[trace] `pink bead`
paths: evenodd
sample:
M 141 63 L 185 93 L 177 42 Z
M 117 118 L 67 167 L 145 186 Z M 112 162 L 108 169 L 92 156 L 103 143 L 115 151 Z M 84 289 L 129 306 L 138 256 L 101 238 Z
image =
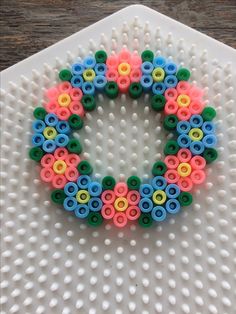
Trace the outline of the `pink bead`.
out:
M 132 206 L 128 207 L 125 213 L 128 219 L 132 221 L 135 220 L 137 220 L 141 214 L 141 212 L 138 206 Z
M 71 166 L 69 168 L 68 166 L 65 172 L 65 176 L 67 180 L 73 182 L 77 180 L 79 175 L 79 173 L 77 169 L 75 167 Z
M 51 100 L 50 102 L 45 104 L 44 106 L 45 108 L 48 113 L 55 113 L 58 108 L 59 110 L 59 106 L 56 100 Z
M 137 68 L 139 69 L 141 67 L 142 61 L 141 57 L 136 53 L 133 53 L 131 56 L 130 60 L 130 64 L 132 69 L 137 69 Z
M 205 181 L 206 175 L 204 171 L 202 170 L 193 170 L 190 176 L 191 179 L 194 184 L 201 184 Z
M 65 93 L 69 94 L 72 88 L 71 84 L 68 82 L 62 82 L 62 83 L 58 85 L 58 89 L 60 93 Z
M 122 182 L 119 182 L 115 185 L 114 192 L 117 197 L 122 197 L 127 195 L 128 191 L 128 187 L 126 183 Z
M 54 177 L 54 173 L 52 169 L 50 168 L 42 168 L 40 172 L 40 176 L 43 182 L 50 182 L 52 181 Z
M 181 191 L 187 192 L 191 190 L 193 186 L 193 184 L 192 180 L 188 177 L 182 177 L 178 180 L 177 184 L 179 187 Z
M 117 69 L 119 62 L 119 57 L 116 55 L 112 55 L 108 57 L 106 61 L 106 66 L 107 64 L 108 69 Z
M 126 93 L 128 91 L 130 84 L 130 80 L 128 76 L 120 76 L 117 80 L 117 82 L 119 89 L 121 93 Z
M 171 184 L 173 183 L 177 183 L 180 177 L 177 171 L 173 169 L 168 169 L 170 170 L 167 170 L 164 176 L 167 181 L 167 183 Z
M 113 218 L 115 214 L 115 210 L 113 206 L 114 205 L 109 204 L 105 204 L 105 206 L 104 204 L 101 210 L 101 215 L 102 215 L 104 219 L 111 219 Z
M 56 149 L 54 153 L 54 156 L 56 160 L 64 160 L 66 159 L 68 155 L 68 151 L 67 149 L 63 147 L 60 147 Z
M 191 99 L 192 100 L 201 100 L 202 96 L 203 98 L 204 93 L 205 92 L 201 89 L 197 87 L 194 86 L 193 85 L 189 91 L 189 96 Z
M 58 91 L 57 87 L 53 87 L 51 88 L 46 90 L 45 95 L 45 96 L 51 100 L 55 100 L 57 99 L 59 95 L 59 91 Z
M 196 114 L 201 114 L 203 110 L 204 106 L 204 105 L 201 101 L 197 100 L 195 100 L 191 102 L 189 106 L 190 113 L 193 115 Z
M 131 83 L 135 82 L 139 82 L 141 79 L 142 73 L 141 69 L 137 68 L 133 69 L 132 69 L 130 73 L 130 79 Z
M 70 92 L 70 96 L 72 100 L 76 101 L 80 101 L 82 99 L 83 95 L 83 93 L 81 89 L 79 88 L 72 88 Z
M 175 100 L 177 99 L 178 95 L 178 93 L 176 89 L 174 88 L 168 88 L 165 92 L 165 94 L 164 95 L 167 101 L 170 100 L 176 101 Z
M 179 164 L 179 160 L 176 156 L 172 155 L 169 155 L 165 157 L 164 161 L 168 169 L 175 169 L 177 168 Z
M 126 49 L 122 49 L 118 56 L 119 58 L 119 63 L 124 63 L 122 62 L 129 63 L 130 63 L 131 55 L 131 53 Z
M 68 118 L 69 118 L 71 114 L 69 109 L 65 107 L 60 107 L 56 110 L 56 114 L 60 120 L 68 120 Z
M 80 157 L 76 154 L 70 154 L 66 157 L 65 161 L 68 167 L 69 166 L 77 167 L 80 161 Z
M 53 155 L 51 154 L 46 154 L 42 157 L 41 162 L 42 167 L 47 168 L 51 168 L 53 165 L 55 161 L 55 159 Z
M 128 220 L 125 213 L 123 212 L 116 212 L 116 213 L 113 218 L 113 221 L 114 225 L 120 228 L 124 227 L 127 223 Z
M 177 85 L 176 87 L 177 91 L 179 94 L 183 94 L 188 95 L 188 94 L 190 90 L 190 84 L 188 82 L 184 81 L 180 81 Z
M 127 198 L 129 205 L 132 205 L 133 206 L 138 204 L 140 200 L 140 194 L 139 192 L 135 190 L 132 190 L 128 192 L 127 197 Z
M 190 160 L 192 156 L 192 154 L 190 150 L 185 148 L 181 148 L 178 152 L 177 155 L 178 160 L 179 158 L 180 163 L 188 163 Z
M 114 191 L 110 190 L 106 190 L 102 193 L 101 198 L 104 204 L 110 204 L 114 203 L 116 197 Z
M 67 181 L 64 175 L 58 174 L 56 175 L 55 175 L 52 181 L 52 186 L 55 188 L 60 189 L 64 188 L 64 187 L 67 182 Z
M 178 106 L 177 102 L 176 102 L 173 100 L 168 100 L 165 105 L 164 110 L 164 111 L 166 115 L 172 114 L 176 114 L 177 110 L 178 110 Z
M 206 164 L 206 160 L 201 156 L 195 156 L 191 159 L 190 164 L 193 170 L 201 170 L 205 168 Z
M 118 71 L 114 69 L 108 69 L 106 73 L 107 82 L 108 81 L 112 81 L 116 82 L 119 76 Z
M 77 101 L 72 101 L 69 106 L 69 111 L 70 109 L 71 113 L 79 115 L 80 117 L 84 117 L 85 111 L 84 113 L 84 109 L 81 103 Z
M 178 119 L 182 121 L 186 121 L 190 119 L 191 115 L 191 114 L 190 110 L 186 107 L 182 107 L 178 109 L 177 114 Z

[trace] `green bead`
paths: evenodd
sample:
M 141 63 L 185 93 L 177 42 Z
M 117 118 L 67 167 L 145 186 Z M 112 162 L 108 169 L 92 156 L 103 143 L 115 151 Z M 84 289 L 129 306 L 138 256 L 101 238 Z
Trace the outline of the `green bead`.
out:
M 167 141 L 167 142 L 164 149 L 164 154 L 167 155 L 176 155 L 179 150 L 179 146 L 177 142 L 174 140 L 171 140 Z
M 34 147 L 30 149 L 29 153 L 29 157 L 33 160 L 39 162 L 43 156 L 44 154 L 43 150 L 41 148 L 37 147 Z
M 90 212 L 87 219 L 88 224 L 94 227 L 96 227 L 102 224 L 103 220 L 102 216 L 100 216 L 102 215 L 96 212 Z
M 178 195 L 178 199 L 179 201 L 181 206 L 189 206 L 191 204 L 193 199 L 191 194 L 187 192 L 181 192 L 179 196 Z
M 154 57 L 154 55 L 152 51 L 150 50 L 146 50 L 142 52 L 141 57 L 143 62 L 147 61 L 152 62 Z
M 44 120 L 44 119 L 47 114 L 46 110 L 42 107 L 38 107 L 34 110 L 33 114 L 36 119 L 40 120 Z
M 179 69 L 176 75 L 178 80 L 181 81 L 188 81 L 190 77 L 190 75 L 191 75 L 189 70 L 185 68 L 180 68 L 182 69 Z
M 111 176 L 105 176 L 102 181 L 102 186 L 104 190 L 113 190 L 114 187 L 116 183 L 115 179 Z
M 64 69 L 59 72 L 59 76 L 60 80 L 65 81 L 70 81 L 72 77 L 71 71 L 67 69 Z
M 96 50 L 95 56 L 96 62 L 99 63 L 105 63 L 107 58 L 107 53 L 103 50 L 98 50 L 97 52 Z
M 82 147 L 80 143 L 77 139 L 70 139 L 68 145 L 67 143 L 67 148 L 70 153 L 74 153 L 79 154 L 82 152 Z
M 66 197 L 66 195 L 63 190 L 59 189 L 55 189 L 57 190 L 53 190 L 51 194 L 51 198 L 53 202 L 59 204 L 63 204 L 64 201 Z
M 141 214 L 138 220 L 139 225 L 145 228 L 147 228 L 151 226 L 153 222 L 153 220 L 150 214 L 146 213 L 141 213 Z
M 203 154 L 203 156 L 205 159 L 207 164 L 209 164 L 216 160 L 218 156 L 218 152 L 213 148 L 206 148 Z
M 131 190 L 139 190 L 139 189 L 141 182 L 140 178 L 136 176 L 130 176 L 127 181 L 128 188 Z
M 158 161 L 154 163 L 152 168 L 152 172 L 153 176 L 159 176 L 164 175 L 167 169 L 167 167 L 165 163 L 161 161 Z
M 80 162 L 77 167 L 78 170 L 81 175 L 89 175 L 91 174 L 93 170 L 92 167 L 88 161 L 84 160 Z
M 202 112 L 202 114 L 201 114 L 204 121 L 210 121 L 214 119 L 216 115 L 216 112 L 214 108 L 210 107 L 205 107 Z
M 169 115 L 168 115 L 165 117 L 163 125 L 166 130 L 170 131 L 175 130 L 178 122 L 178 119 L 176 115 L 172 114 L 171 114 Z
M 82 101 L 83 108 L 87 111 L 91 111 L 95 109 L 96 108 L 96 104 L 95 99 L 92 95 L 84 95 L 82 98 L 81 103 Z
M 129 94 L 131 98 L 135 99 L 139 98 L 142 94 L 143 89 L 142 88 L 141 84 L 137 82 L 134 82 L 130 84 L 129 89 Z
M 111 99 L 115 99 L 118 95 L 119 91 L 117 83 L 112 81 L 111 81 L 107 82 L 107 83 L 105 87 L 105 94 Z
M 158 112 L 163 110 L 165 106 L 166 100 L 164 96 L 162 95 L 154 95 L 153 97 L 152 95 L 151 102 L 151 106 L 153 110 L 158 111 Z
M 68 121 L 71 128 L 77 130 L 82 128 L 83 126 L 83 122 L 82 118 L 78 115 L 77 114 L 73 114 L 69 117 Z

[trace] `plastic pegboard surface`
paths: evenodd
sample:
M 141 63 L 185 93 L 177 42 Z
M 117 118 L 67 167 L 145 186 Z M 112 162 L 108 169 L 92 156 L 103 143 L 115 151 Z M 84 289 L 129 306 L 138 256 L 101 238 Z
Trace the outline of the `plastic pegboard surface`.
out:
M 236 305 L 236 195 L 236 53 L 233 49 L 143 6 L 130 6 L 12 67 L 2 72 L 1 77 L 1 145 L 1 253 L 1 314 L 12 313 L 64 313 L 170 313 L 191 313 L 234 314 Z M 33 109 L 42 102 L 45 89 L 55 84 L 59 70 L 75 61 L 79 57 L 83 57 L 99 48 L 105 48 L 108 52 L 119 51 L 122 46 L 141 52 L 144 48 L 148 48 L 192 69 L 192 80 L 205 89 L 205 100 L 217 110 L 217 125 L 219 160 L 209 168 L 207 182 L 194 192 L 194 204 L 166 222 L 145 230 L 133 224 L 121 231 L 108 224 L 93 230 L 50 202 L 49 188 L 41 182 L 35 165 L 28 157 Z M 84 144 L 86 155 L 94 164 L 97 177 L 109 173 L 122 178 L 132 173 L 146 176 L 153 161 L 161 157 L 164 138 L 159 123 L 160 115 L 151 116 L 148 107 L 148 96 L 137 101 L 130 100 L 123 96 L 118 100 L 111 101 L 100 95 L 96 113 L 87 115 L 86 125 L 80 136 Z

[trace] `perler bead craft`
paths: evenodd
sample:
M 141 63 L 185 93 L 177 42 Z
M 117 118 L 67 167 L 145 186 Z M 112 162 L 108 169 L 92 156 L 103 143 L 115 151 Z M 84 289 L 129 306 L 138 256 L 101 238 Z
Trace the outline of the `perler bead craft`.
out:
M 206 178 L 205 167 L 217 158 L 215 124 L 211 121 L 217 116 L 213 107 L 205 107 L 202 90 L 189 82 L 190 71 L 177 65 L 161 56 L 155 56 L 151 50 L 144 50 L 140 56 L 127 50 L 123 49 L 119 54 L 107 56 L 106 52 L 101 50 L 97 51 L 94 56 L 88 56 L 80 63 L 73 64 L 70 69 L 62 69 L 59 74 L 60 83 L 49 89 L 46 93 L 48 100 L 43 108 L 39 107 L 34 110 L 35 119 L 33 123 L 32 147 L 29 154 L 32 159 L 40 163 L 41 169 L 40 174 L 42 181 L 50 183 L 53 189 L 51 193 L 52 201 L 63 206 L 66 211 L 73 212 L 75 216 L 88 222 L 91 226 L 98 226 L 105 220 L 112 221 L 118 227 L 124 227 L 128 221 L 137 221 L 141 227 L 149 227 L 154 222 L 162 222 L 170 215 L 176 214 L 184 206 L 189 206 L 192 202 L 191 191 L 195 185 L 202 184 Z M 86 112 L 96 109 L 96 93 L 102 92 L 111 99 L 115 98 L 121 93 L 127 93 L 132 99 L 137 99 L 144 93 L 151 93 L 150 106 L 152 110 L 163 114 L 163 126 L 166 131 L 173 134 L 173 138 L 167 141 L 164 148 L 164 160 L 159 160 L 154 163 L 148 180 L 144 182 L 137 176 L 128 177 L 126 182 L 116 182 L 112 176 L 106 176 L 99 182 L 93 178 L 92 161 L 81 160 L 82 147 L 79 141 L 73 137 L 72 132 L 80 130 L 83 126 L 83 120 Z

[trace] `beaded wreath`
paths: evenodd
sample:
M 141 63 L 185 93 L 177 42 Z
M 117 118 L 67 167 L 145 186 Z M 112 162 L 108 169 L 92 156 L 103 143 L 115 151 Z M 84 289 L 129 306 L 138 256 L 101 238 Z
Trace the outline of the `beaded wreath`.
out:
M 70 69 L 62 69 L 59 74 L 59 78 L 62 82 L 47 91 L 46 95 L 49 100 L 43 107 L 35 108 L 34 113 L 32 147 L 29 153 L 30 157 L 41 164 L 40 174 L 42 181 L 50 183 L 54 189 L 51 194 L 52 201 L 63 206 L 66 211 L 73 212 L 78 218 L 86 219 L 90 225 L 97 226 L 101 224 L 103 220 L 112 220 L 117 227 L 124 227 L 129 220 L 138 222 L 142 227 L 150 227 L 153 221 L 160 222 L 166 219 L 168 214 L 173 215 L 180 211 L 181 206 L 189 206 L 192 202 L 192 196 L 190 192 L 194 186 L 203 183 L 205 179 L 205 166 L 217 159 L 215 125 L 212 121 L 216 114 L 215 110 L 211 107 L 205 107 L 202 90 L 189 83 L 190 71 L 160 56 L 155 56 L 151 50 L 144 50 L 140 56 L 127 50 L 123 49 L 119 54 L 107 56 L 106 52 L 102 50 L 97 51 L 94 56 L 88 56 L 81 62 L 73 64 Z M 92 173 L 93 169 L 89 162 L 80 158 L 82 150 L 80 142 L 72 136 L 72 131 L 79 130 L 83 127 L 83 121 L 86 111 L 93 111 L 96 107 L 95 93 L 103 92 L 111 99 L 116 98 L 119 93 L 128 93 L 132 99 L 137 99 L 144 93 L 151 93 L 150 107 L 156 112 L 163 112 L 164 117 L 163 124 L 165 130 L 172 133 L 174 137 L 165 144 L 164 153 L 165 157 L 163 161 L 156 161 L 152 167 L 152 176 L 148 182 L 141 182 L 140 178 L 136 176 L 129 177 L 126 182 L 116 182 L 112 176 L 106 176 L 99 182 L 93 178 Z

